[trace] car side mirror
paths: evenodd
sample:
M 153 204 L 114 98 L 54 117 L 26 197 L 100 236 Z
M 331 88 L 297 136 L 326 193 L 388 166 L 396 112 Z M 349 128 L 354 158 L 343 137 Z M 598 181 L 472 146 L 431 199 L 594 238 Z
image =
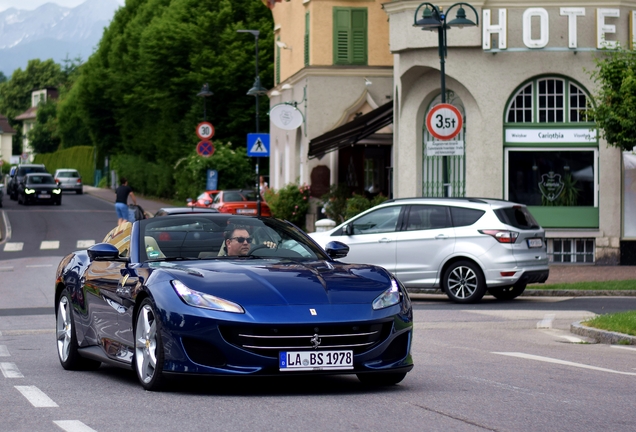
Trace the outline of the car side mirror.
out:
M 120 260 L 119 254 L 119 250 L 113 245 L 109 243 L 99 243 L 92 246 L 87 249 L 87 253 L 91 261 L 116 260 Z
M 348 236 L 353 235 L 353 228 L 352 224 L 348 224 L 343 227 L 343 233 Z
M 333 259 L 345 258 L 348 254 L 350 249 L 346 244 L 337 241 L 333 241 L 326 244 L 325 250 L 328 256 Z

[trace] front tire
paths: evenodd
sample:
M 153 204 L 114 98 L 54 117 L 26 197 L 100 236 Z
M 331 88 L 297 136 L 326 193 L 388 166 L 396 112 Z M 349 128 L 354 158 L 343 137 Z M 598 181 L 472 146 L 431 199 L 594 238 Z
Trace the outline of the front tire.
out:
M 161 323 L 154 304 L 151 298 L 147 298 L 142 301 L 136 320 L 135 333 L 135 351 L 133 363 L 136 374 L 143 388 L 149 391 L 156 391 L 160 389 L 163 381 L 164 352 L 161 334 Z
M 459 261 L 450 265 L 445 272 L 442 281 L 445 292 L 450 299 L 457 303 L 474 303 L 480 301 L 486 292 L 486 286 L 484 277 L 482 272 L 478 265 L 469 261 Z
M 395 385 L 402 381 L 405 378 L 406 374 L 405 372 L 401 373 L 366 373 L 356 374 L 357 377 L 362 384 L 374 386 L 388 386 Z
M 63 368 L 67 370 L 93 370 L 100 367 L 101 362 L 81 357 L 78 351 L 78 344 L 75 329 L 74 318 L 72 312 L 72 305 L 70 295 L 65 288 L 62 292 L 58 301 L 58 306 L 56 310 L 56 325 L 57 347 L 58 357 Z
M 512 286 L 500 288 L 491 288 L 488 290 L 490 294 L 499 300 L 511 300 L 519 296 L 523 293 L 526 288 L 527 284 L 525 283 L 518 283 Z

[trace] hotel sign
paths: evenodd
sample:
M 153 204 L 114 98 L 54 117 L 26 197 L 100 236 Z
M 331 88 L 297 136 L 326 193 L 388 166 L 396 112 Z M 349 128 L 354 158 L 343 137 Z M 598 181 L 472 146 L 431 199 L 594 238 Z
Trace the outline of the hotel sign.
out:
M 506 129 L 505 134 L 505 141 L 508 143 L 549 143 L 553 144 L 566 143 L 595 143 L 597 139 L 597 135 L 596 130 L 584 129 Z
M 614 8 L 605 8 L 561 7 L 558 14 L 564 18 L 560 21 L 568 30 L 568 48 L 573 49 L 578 48 L 578 18 L 583 17 L 592 10 L 596 15 L 596 49 L 616 49 L 619 45 L 618 41 L 610 39 L 615 36 L 617 19 L 621 17 L 621 10 Z M 527 8 L 522 15 L 522 29 L 523 43 L 527 48 L 534 49 L 544 48 L 548 45 L 550 37 L 550 14 L 545 8 Z M 507 9 L 503 8 L 497 11 L 497 23 L 494 25 L 490 9 L 483 9 L 482 28 L 482 49 L 487 50 L 495 49 L 504 50 L 508 49 L 508 24 Z M 634 49 L 636 40 L 636 10 L 628 12 L 630 33 L 629 38 L 629 48 Z M 492 46 L 492 36 L 497 36 L 497 46 Z

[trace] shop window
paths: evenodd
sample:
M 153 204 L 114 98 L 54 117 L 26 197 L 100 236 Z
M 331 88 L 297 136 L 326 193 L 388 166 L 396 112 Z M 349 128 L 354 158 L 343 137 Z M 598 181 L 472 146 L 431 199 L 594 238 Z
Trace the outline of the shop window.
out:
M 523 86 L 514 96 L 510 102 L 506 115 L 506 123 L 574 123 L 589 122 L 588 109 L 590 102 L 586 92 L 577 85 L 564 78 L 555 78 L 549 77 L 535 80 Z
M 508 192 L 509 200 L 531 206 L 595 206 L 595 190 L 594 186 L 595 172 L 595 150 L 547 150 L 543 149 L 521 150 L 509 149 L 508 154 Z
M 308 66 L 310 62 L 309 52 L 310 44 L 309 45 L 310 38 L 309 40 L 310 34 L 309 35 L 310 25 L 310 17 L 309 12 L 306 12 L 305 17 L 305 22 L 304 45 L 304 66 Z

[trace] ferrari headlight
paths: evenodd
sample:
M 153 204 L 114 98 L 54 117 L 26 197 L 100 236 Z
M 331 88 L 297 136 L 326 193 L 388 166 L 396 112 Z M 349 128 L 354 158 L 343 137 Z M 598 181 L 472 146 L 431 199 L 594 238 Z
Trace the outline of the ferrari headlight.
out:
M 183 301 L 190 306 L 207 309 L 236 313 L 245 313 L 244 309 L 239 305 L 224 299 L 200 292 L 191 289 L 181 282 L 177 280 L 173 280 L 171 283 L 176 292 Z
M 374 300 L 372 306 L 374 310 L 377 310 L 389 307 L 399 303 L 400 301 L 400 293 L 398 285 L 396 280 L 392 278 L 391 281 L 391 287 L 385 291 Z
M 35 190 L 33 189 L 26 188 L 25 190 L 25 194 L 31 194 L 35 193 Z
M 61 193 L 61 189 L 54 189 L 51 191 L 55 194 L 59 194 Z

